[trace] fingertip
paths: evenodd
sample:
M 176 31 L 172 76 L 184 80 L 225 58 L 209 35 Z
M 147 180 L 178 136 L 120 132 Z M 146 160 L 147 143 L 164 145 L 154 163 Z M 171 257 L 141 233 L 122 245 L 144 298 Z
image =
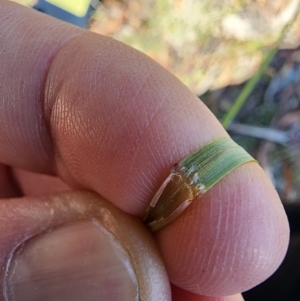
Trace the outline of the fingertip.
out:
M 271 183 L 257 164 L 245 164 L 228 175 L 200 199 L 196 201 L 176 220 L 169 226 L 155 235 L 161 250 L 172 283 L 182 288 L 198 294 L 217 296 L 222 295 L 230 295 L 247 290 L 268 278 L 278 267 L 284 258 L 287 249 L 289 237 L 289 228 L 286 216 L 279 198 Z
M 121 211 L 97 194 L 81 191 L 76 191 L 38 197 L 26 197 L 8 200 L 4 198 L 0 203 L 0 229 L 6 229 L 0 232 L 1 247 L 0 258 L 0 289 L 9 300 L 80 300 L 84 299 L 93 300 L 121 300 L 125 299 L 136 300 L 171 300 L 170 284 L 161 258 L 150 234 L 139 220 Z

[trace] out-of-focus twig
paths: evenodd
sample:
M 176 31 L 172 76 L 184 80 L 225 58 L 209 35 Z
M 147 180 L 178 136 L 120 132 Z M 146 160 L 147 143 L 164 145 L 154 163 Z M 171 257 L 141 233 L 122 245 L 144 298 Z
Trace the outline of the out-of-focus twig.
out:
M 252 137 L 266 140 L 280 144 L 285 145 L 289 142 L 290 138 L 287 132 L 274 129 L 249 125 L 237 123 L 233 123 L 228 126 L 228 130 L 231 132 L 248 136 Z

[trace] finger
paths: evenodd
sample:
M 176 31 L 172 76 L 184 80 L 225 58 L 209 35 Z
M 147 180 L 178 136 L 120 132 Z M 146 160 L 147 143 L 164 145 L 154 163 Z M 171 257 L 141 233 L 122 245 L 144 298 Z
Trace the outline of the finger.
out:
M 168 227 L 155 235 L 161 250 L 169 250 L 162 253 L 170 275 L 177 275 L 176 279 L 172 279 L 174 284 L 192 292 L 213 296 L 218 295 L 228 295 L 238 293 L 231 288 L 239 286 L 241 291 L 247 290 L 245 283 L 249 288 L 256 285 L 258 279 L 262 279 L 264 274 L 272 265 L 274 270 L 282 260 L 282 255 L 279 250 L 286 250 L 288 225 L 283 218 L 282 205 L 278 202 L 274 202 L 278 196 L 271 184 L 264 180 L 264 173 L 253 165 L 244 165 L 234 171 L 225 178 L 215 187 L 205 194 L 199 202 L 194 202 L 178 219 L 173 222 L 172 227 Z M 195 287 L 196 282 L 199 288 Z
M 0 267 L 0 289 L 6 300 L 14 301 L 67 300 L 145 300 L 149 301 L 164 300 L 171 301 L 169 281 L 161 260 L 152 238 L 140 221 L 124 213 L 94 193 L 82 192 L 78 191 L 37 198 L 27 197 L 0 201 Z
M 43 196 L 49 194 L 64 192 L 71 191 L 71 188 L 60 179 L 60 178 L 43 174 L 39 174 L 20 169 L 14 169 L 13 172 L 16 179 L 23 194 L 27 196 Z
M 1 47 L 0 51 L 1 63 L 0 79 L 1 85 L 1 102 L 0 107 L 1 111 L 0 132 L 1 141 L 0 152 L 0 162 L 7 162 L 7 164 L 43 172 L 54 173 L 52 143 L 49 133 L 49 127 L 44 121 L 43 105 L 45 77 L 51 63 L 51 59 L 65 42 L 82 32 L 75 28 L 63 27 L 65 38 L 57 34 L 60 30 L 56 23 L 42 15 L 32 14 L 32 10 L 8 1 L 0 0 L 0 34 Z M 31 25 L 28 24 L 28 18 L 32 18 Z M 47 32 L 47 37 L 43 36 L 42 32 Z M 25 146 L 20 149 L 20 145 Z
M 3 166 L 5 165 L 0 164 L 0 199 L 3 198 L 9 198 L 14 197 L 21 196 L 21 192 L 19 188 L 12 175 L 11 170 L 8 166 Z
M 110 39 L 76 29 L 66 24 L 61 24 L 27 9 L 2 1 L 1 16 L 8 16 L 13 8 L 13 16 L 2 21 L 2 30 L 1 45 L 6 45 L 2 52 L 0 78 L 6 88 L 1 90 L 1 98 L 6 100 L 1 105 L 1 140 L 0 159 L 8 164 L 35 171 L 58 173 L 69 183 L 75 185 L 81 184 L 99 192 L 124 210 L 136 214 L 142 214 L 146 208 L 145 197 L 149 198 L 162 179 L 167 173 L 171 163 L 175 163 L 190 151 L 207 141 L 226 134 L 203 104 L 185 88 L 172 76 L 145 56 Z M 174 136 L 175 130 L 178 136 Z M 30 53 L 26 52 L 29 47 Z
M 227 135 L 213 116 L 204 105 L 170 74 L 142 54 L 115 41 L 90 33 L 81 33 L 69 26 L 43 17 L 28 10 L 22 12 L 22 17 L 14 13 L 15 18 L 21 17 L 24 26 L 20 29 L 15 19 L 3 22 L 1 43 L 5 48 L 1 55 L 4 66 L 0 71 L 0 81 L 7 77 L 5 70 L 18 70 L 18 78 L 10 75 L 3 91 L 5 101 L 0 104 L 1 139 L 7 143 L 0 143 L 0 157 L 3 162 L 33 170 L 55 172 L 69 184 L 75 186 L 82 185 L 99 193 L 124 211 L 141 216 L 155 192 L 167 175 L 171 166 L 200 146 L 215 138 Z M 288 224 L 276 192 L 257 164 L 248 164 L 237 169 L 218 184 L 202 199 L 196 202 L 170 226 L 157 235 L 157 239 L 171 279 L 176 285 L 196 293 L 208 295 L 230 295 L 248 289 L 268 277 L 279 265 L 286 251 L 288 240 Z M 12 5 L 3 3 L 0 14 L 8 16 Z M 34 58 L 23 49 L 35 49 Z M 26 79 L 30 84 L 24 89 L 22 84 Z M 23 37 L 18 40 L 11 40 L 12 36 Z M 22 156 L 18 155 L 18 149 L 22 149 Z M 12 98 L 16 106 L 10 106 Z M 40 31 L 35 33 L 37 23 Z M 34 92 L 44 90 L 41 95 Z M 13 119 L 7 116 L 20 116 Z M 39 129 L 36 133 L 31 129 Z
M 172 288 L 172 301 L 183 301 L 181 300 L 188 301 L 244 301 L 244 299 L 241 294 L 231 295 L 233 296 L 214 297 L 204 296 L 198 295 L 182 289 L 173 285 Z

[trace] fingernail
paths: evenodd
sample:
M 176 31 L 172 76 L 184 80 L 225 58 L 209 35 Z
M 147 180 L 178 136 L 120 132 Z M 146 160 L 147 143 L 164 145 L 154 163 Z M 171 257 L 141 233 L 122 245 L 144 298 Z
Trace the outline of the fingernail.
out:
M 109 300 L 116 301 L 130 300 L 135 301 L 139 299 L 137 281 L 129 255 L 119 242 L 115 239 L 114 235 L 107 231 L 97 219 L 82 221 L 62 226 L 27 241 L 14 252 L 7 267 L 4 283 L 4 294 L 7 301 L 64 301 L 68 300 L 77 301 L 86 300 L 90 301 Z

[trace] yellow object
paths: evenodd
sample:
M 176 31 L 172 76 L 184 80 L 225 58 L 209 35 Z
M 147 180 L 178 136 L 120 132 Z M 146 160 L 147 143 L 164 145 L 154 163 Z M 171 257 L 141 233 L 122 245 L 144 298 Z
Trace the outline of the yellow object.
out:
M 45 0 L 47 2 L 64 10 L 70 13 L 79 17 L 84 17 L 87 12 L 90 4 L 90 0 Z

